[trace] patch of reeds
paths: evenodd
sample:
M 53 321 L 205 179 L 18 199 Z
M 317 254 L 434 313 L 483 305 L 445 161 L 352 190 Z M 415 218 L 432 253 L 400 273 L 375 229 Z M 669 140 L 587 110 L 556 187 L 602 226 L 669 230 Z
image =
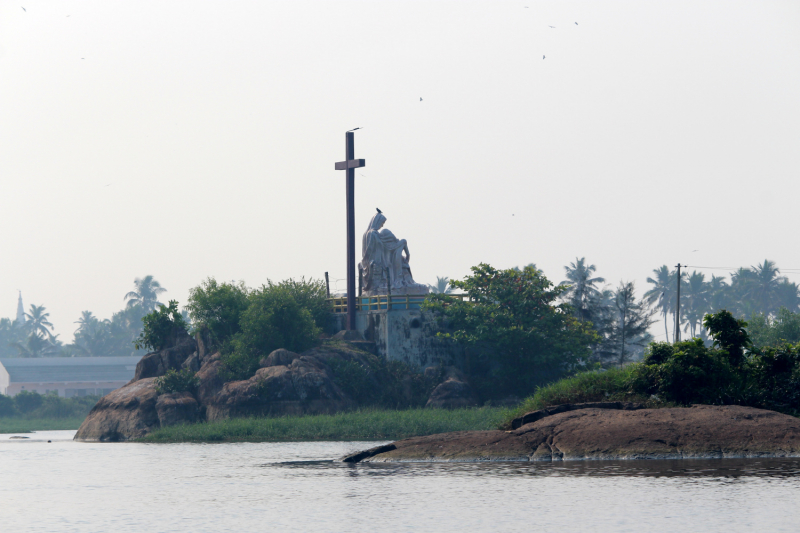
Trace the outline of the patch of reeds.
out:
M 508 415 L 508 409 L 487 407 L 449 410 L 420 408 L 404 410 L 385 410 L 369 409 L 325 415 L 292 416 L 272 418 L 238 418 L 209 422 L 171 426 L 157 430 L 143 438 L 142 442 L 160 443 L 173 442 L 224 442 L 247 441 L 274 442 L 375 440 L 391 440 L 454 431 L 495 429 Z

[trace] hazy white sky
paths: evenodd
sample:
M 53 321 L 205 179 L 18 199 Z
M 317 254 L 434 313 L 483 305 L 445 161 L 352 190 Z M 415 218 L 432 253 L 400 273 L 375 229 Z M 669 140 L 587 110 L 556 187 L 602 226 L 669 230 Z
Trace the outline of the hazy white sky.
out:
M 797 235 L 800 145 L 800 1 L 501 2 L 83 1 L 1 0 L 0 5 L 0 237 L 0 316 L 14 316 L 18 288 L 28 304 L 45 304 L 63 341 L 68 342 L 82 309 L 104 318 L 121 308 L 134 279 L 151 273 L 169 290 L 163 297 L 185 303 L 189 289 L 208 276 L 258 286 L 268 278 L 345 276 L 344 176 L 333 165 L 343 158 L 345 130 L 356 127 L 356 156 L 368 162 L 356 175 L 357 241 L 377 206 L 388 216 L 387 227 L 409 243 L 416 281 L 432 283 L 437 275 L 461 278 L 479 261 L 503 268 L 535 262 L 555 283 L 563 279 L 563 266 L 583 255 L 612 283 L 634 279 L 641 292 L 652 269 L 662 265 L 741 266 L 772 259 L 781 267 L 800 269 Z

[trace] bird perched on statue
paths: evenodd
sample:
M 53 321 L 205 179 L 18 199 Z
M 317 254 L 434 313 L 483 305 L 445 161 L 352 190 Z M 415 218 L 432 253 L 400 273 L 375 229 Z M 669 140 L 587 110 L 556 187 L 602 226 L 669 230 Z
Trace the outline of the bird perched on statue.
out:
M 377 213 L 381 214 L 383 212 L 378 208 L 376 208 Z

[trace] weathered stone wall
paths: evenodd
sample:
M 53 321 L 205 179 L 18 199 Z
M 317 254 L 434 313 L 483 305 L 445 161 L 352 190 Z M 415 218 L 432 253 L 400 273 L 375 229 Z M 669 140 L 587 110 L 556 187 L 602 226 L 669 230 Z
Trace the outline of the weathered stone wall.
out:
M 366 340 L 374 342 L 376 346 L 376 354 L 389 360 L 398 360 L 423 369 L 430 366 L 440 366 L 458 365 L 463 356 L 463 349 L 436 337 L 437 329 L 432 317 L 418 309 L 410 309 L 361 311 L 356 315 L 356 329 L 363 334 Z M 332 314 L 331 329 L 345 329 L 345 314 Z

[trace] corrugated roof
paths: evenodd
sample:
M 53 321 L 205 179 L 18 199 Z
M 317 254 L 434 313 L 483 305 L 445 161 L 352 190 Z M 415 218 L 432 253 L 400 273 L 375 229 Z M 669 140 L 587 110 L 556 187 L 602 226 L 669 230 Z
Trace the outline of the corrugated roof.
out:
M 6 358 L 0 359 L 0 363 L 6 370 L 10 377 L 10 383 L 93 382 L 106 381 L 128 381 L 133 378 L 136 365 L 142 356 L 131 356 L 129 357 L 85 357 L 63 358 Z

